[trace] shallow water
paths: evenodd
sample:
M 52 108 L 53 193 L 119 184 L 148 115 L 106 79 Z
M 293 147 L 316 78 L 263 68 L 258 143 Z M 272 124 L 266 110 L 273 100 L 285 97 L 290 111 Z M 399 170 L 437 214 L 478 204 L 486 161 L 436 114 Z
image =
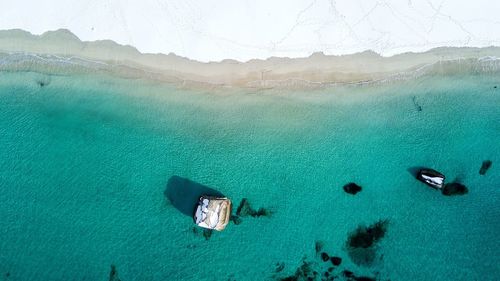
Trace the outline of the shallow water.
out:
M 410 81 L 381 85 L 350 86 L 306 92 L 236 90 L 219 92 L 182 90 L 146 81 L 84 75 L 59 76 L 28 72 L 0 72 L 0 280 L 102 280 L 110 278 L 111 265 L 115 265 L 120 280 L 273 280 L 293 275 L 304 259 L 321 275 L 329 267 L 315 254 L 315 241 L 324 241 L 324 251 L 343 259 L 333 276 L 345 269 L 382 280 L 493 280 L 499 276 L 500 190 L 500 88 L 500 75 L 462 75 L 423 77 Z M 193 221 L 170 203 L 166 196 L 167 183 L 173 175 L 216 189 L 232 199 L 236 205 L 245 196 L 255 208 L 264 207 L 272 211 L 271 217 L 244 217 L 239 225 L 230 224 L 224 232 L 214 233 L 207 241 L 200 232 L 193 233 Z M 361 263 L 347 253 L 347 236 L 360 224 L 369 225 L 380 219 L 389 219 L 388 231 L 375 250 L 375 260 L 368 264 Z M 470 187 L 465 196 L 447 197 L 415 180 L 408 169 L 418 166 L 432 167 Z M 354 196 L 344 192 L 341 187 L 352 180 L 364 188 Z M 484 176 L 478 175 L 482 160 L 490 159 L 494 163 Z M 283 271 L 276 272 L 277 263 L 284 263 Z

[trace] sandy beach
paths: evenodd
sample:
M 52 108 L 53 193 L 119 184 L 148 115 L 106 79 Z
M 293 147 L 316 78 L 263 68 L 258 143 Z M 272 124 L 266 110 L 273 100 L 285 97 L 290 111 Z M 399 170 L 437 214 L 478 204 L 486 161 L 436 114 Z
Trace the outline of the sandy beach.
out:
M 46 0 L 40 3 L 27 0 L 3 1 L 0 13 L 0 30 L 19 28 L 38 35 L 61 28 L 68 29 L 84 41 L 112 40 L 121 44 L 134 46 L 143 53 L 174 53 L 181 56 L 204 62 L 234 59 L 241 61 L 279 57 L 297 58 L 310 56 L 314 52 L 323 52 L 328 55 L 343 55 L 372 50 L 383 56 L 390 56 L 407 52 L 424 52 L 437 47 L 484 47 L 500 45 L 500 25 L 497 12 L 500 8 L 500 2 L 488 0 L 464 1 L 453 1 L 431 0 L 427 1 L 369 0 L 320 0 L 316 1 L 304 0 L 289 1 L 281 0 L 270 2 L 265 0 L 247 1 L 243 4 L 228 0 L 209 1 L 173 0 L 168 2 L 151 0 L 121 2 L 92 0 L 82 1 Z
M 112 72 L 116 75 L 127 77 L 141 77 L 164 81 L 187 87 L 209 87 L 278 88 L 322 88 L 338 84 L 365 83 L 409 78 L 434 71 L 451 72 L 477 67 L 478 62 L 494 71 L 498 70 L 499 47 L 475 48 L 438 48 L 422 53 L 407 53 L 388 57 L 384 57 L 369 51 L 352 55 L 336 56 L 328 56 L 321 53 L 316 53 L 306 58 L 282 58 L 274 57 L 264 60 L 252 60 L 245 62 L 230 60 L 206 63 L 196 61 L 170 54 L 142 54 L 133 47 L 120 45 L 109 40 L 103 41 L 84 42 L 67 30 L 60 30 L 47 32 L 39 36 L 20 30 L 0 31 L 0 52 L 7 54 L 17 54 L 18 61 L 8 66 L 26 70 L 44 67 L 32 61 L 52 62 L 51 70 L 56 72 L 58 67 L 64 67 L 63 74 L 73 67 L 76 72 L 81 65 L 86 65 L 94 71 Z M 33 59 L 20 59 L 24 55 L 31 55 Z M 64 62 L 58 66 L 57 62 Z

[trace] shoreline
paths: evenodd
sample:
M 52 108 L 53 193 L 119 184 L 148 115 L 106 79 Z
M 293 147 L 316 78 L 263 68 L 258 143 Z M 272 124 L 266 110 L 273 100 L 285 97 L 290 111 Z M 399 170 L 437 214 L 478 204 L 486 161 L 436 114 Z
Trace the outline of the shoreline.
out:
M 167 83 L 182 88 L 220 89 L 231 88 L 253 89 L 257 90 L 276 89 L 298 90 L 305 89 L 323 89 L 336 86 L 386 83 L 392 81 L 407 80 L 428 74 L 439 73 L 443 74 L 469 71 L 478 72 L 500 72 L 500 47 L 470 48 L 441 47 L 422 53 L 407 53 L 385 57 L 369 51 L 351 55 L 333 56 L 316 53 L 306 58 L 280 58 L 274 57 L 264 60 L 257 59 L 246 62 L 239 62 L 232 60 L 204 63 L 177 56 L 173 54 L 144 54 L 129 46 L 120 45 L 112 41 L 82 41 L 66 29 L 48 32 L 38 36 L 21 30 L 0 31 L 0 70 L 33 71 L 64 73 L 82 73 L 91 72 L 106 73 L 124 78 L 145 79 Z

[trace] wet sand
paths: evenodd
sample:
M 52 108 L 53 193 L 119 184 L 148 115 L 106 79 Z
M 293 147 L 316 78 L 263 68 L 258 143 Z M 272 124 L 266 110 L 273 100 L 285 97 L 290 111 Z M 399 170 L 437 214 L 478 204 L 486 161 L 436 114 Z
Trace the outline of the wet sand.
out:
M 500 57 L 500 47 L 476 48 L 438 48 L 422 53 L 406 53 L 388 57 L 383 57 L 370 51 L 350 55 L 336 56 L 327 56 L 321 53 L 316 53 L 306 58 L 282 58 L 274 57 L 264 60 L 253 60 L 242 62 L 232 60 L 204 63 L 171 54 L 142 54 L 133 47 L 120 45 L 112 41 L 81 42 L 70 30 L 60 30 L 47 32 L 39 36 L 20 30 L 0 31 L 0 53 L 10 54 L 14 53 L 19 54 L 19 62 L 8 67 L 21 70 L 42 70 L 48 62 L 53 63 L 49 67 L 52 72 L 96 72 L 110 73 L 127 78 L 145 78 L 164 81 L 184 87 L 207 88 L 235 87 L 265 89 L 269 88 L 300 89 L 323 88 L 338 84 L 369 83 L 410 78 L 434 72 L 444 73 L 462 71 L 472 72 L 480 61 L 483 67 L 498 71 L 498 60 L 493 59 Z M 21 59 L 28 54 L 32 56 L 32 60 Z M 83 64 L 89 69 L 81 69 Z M 36 53 L 44 56 L 34 57 Z M 64 62 L 58 66 L 55 62 Z

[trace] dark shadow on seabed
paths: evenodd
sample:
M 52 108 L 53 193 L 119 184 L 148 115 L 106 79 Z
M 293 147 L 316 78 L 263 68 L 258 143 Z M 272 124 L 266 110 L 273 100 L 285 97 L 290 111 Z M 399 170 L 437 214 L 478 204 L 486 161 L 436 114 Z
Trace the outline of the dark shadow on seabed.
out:
M 196 206 L 201 195 L 207 195 L 211 196 L 224 197 L 222 193 L 209 187 L 179 176 L 172 176 L 168 181 L 166 189 L 164 193 L 165 195 L 175 208 L 185 215 L 192 217 L 194 213 Z
M 420 170 L 426 168 L 423 166 L 413 166 L 415 167 L 410 167 L 406 170 L 415 178 L 416 178 L 418 173 Z

